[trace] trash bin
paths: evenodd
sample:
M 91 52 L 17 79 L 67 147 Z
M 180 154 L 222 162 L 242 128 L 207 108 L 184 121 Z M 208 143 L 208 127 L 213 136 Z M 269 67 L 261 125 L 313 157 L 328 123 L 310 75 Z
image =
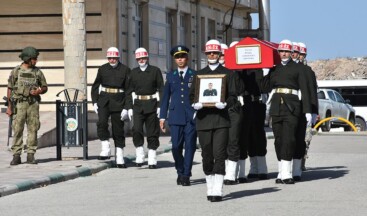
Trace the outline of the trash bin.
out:
M 80 101 L 76 101 L 77 95 L 80 90 L 76 89 L 72 89 L 76 91 L 73 101 L 71 101 L 68 92 L 70 89 L 65 89 L 57 94 L 58 97 L 62 91 L 65 95 L 66 101 L 56 100 L 56 115 L 57 149 L 56 156 L 57 160 L 62 160 L 62 147 L 83 147 L 83 160 L 88 160 L 88 120 L 87 100 Z

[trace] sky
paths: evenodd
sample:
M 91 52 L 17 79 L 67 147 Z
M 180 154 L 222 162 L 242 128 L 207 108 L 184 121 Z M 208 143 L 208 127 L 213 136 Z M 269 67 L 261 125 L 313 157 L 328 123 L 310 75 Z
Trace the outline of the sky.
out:
M 271 41 L 279 43 L 281 40 L 286 39 L 297 42 L 302 42 L 306 44 L 308 53 L 307 60 L 332 59 L 340 57 L 367 57 L 367 0 L 274 0 L 270 0 L 270 33 Z M 258 28 L 258 23 L 254 19 L 254 24 L 254 28 Z

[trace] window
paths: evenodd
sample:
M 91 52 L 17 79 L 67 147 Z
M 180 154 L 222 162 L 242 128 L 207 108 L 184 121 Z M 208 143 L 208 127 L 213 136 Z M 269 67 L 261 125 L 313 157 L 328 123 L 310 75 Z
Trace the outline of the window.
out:
M 336 99 L 334 95 L 333 91 L 327 91 L 327 93 L 328 95 L 331 100 L 336 101 Z
M 326 99 L 325 95 L 323 91 L 319 91 L 317 95 L 318 97 L 318 99 Z
M 337 102 L 344 103 L 345 103 L 344 99 L 343 98 L 339 93 L 335 92 L 335 94 Z

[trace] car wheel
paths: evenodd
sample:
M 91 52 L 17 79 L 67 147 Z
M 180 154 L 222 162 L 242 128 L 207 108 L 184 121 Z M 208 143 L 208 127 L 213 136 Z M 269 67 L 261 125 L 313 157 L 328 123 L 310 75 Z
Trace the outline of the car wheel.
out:
M 354 125 L 355 125 L 355 120 L 354 116 L 350 116 L 348 120 L 350 122 Z M 352 127 L 348 125 L 344 127 L 344 131 L 353 131 Z
M 330 120 L 328 121 L 323 123 L 322 127 L 321 125 L 321 130 L 324 132 L 329 132 L 331 128 L 331 122 Z M 331 113 L 329 112 L 327 112 L 326 115 L 325 119 L 326 118 L 327 118 L 331 117 Z
M 360 118 L 356 118 L 356 123 L 355 125 L 358 131 L 366 131 L 367 126 L 365 121 L 364 120 Z

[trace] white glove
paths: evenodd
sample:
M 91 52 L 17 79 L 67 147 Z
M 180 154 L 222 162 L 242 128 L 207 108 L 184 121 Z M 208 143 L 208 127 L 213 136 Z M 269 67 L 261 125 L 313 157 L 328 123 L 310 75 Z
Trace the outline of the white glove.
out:
M 220 109 L 224 109 L 225 108 L 227 104 L 226 103 L 218 102 L 215 104 L 216 108 Z
M 160 115 L 160 108 L 157 108 L 157 116 L 159 119 Z
M 128 111 L 128 117 L 130 121 L 132 120 L 133 112 L 132 108 L 131 110 L 130 108 Z
M 93 106 L 95 113 L 98 114 L 98 107 L 97 103 L 94 103 Z
M 121 113 L 121 120 L 123 121 L 127 119 L 128 117 L 128 111 L 125 109 L 123 109 Z
M 192 104 L 192 106 L 195 110 L 199 110 L 203 108 L 203 107 L 202 103 L 196 103 Z
M 263 76 L 269 75 L 268 74 L 270 70 L 271 69 L 265 68 L 261 69 L 263 70 Z
M 312 122 L 312 117 L 311 113 L 306 113 L 305 115 L 307 122 L 307 126 L 311 126 Z

